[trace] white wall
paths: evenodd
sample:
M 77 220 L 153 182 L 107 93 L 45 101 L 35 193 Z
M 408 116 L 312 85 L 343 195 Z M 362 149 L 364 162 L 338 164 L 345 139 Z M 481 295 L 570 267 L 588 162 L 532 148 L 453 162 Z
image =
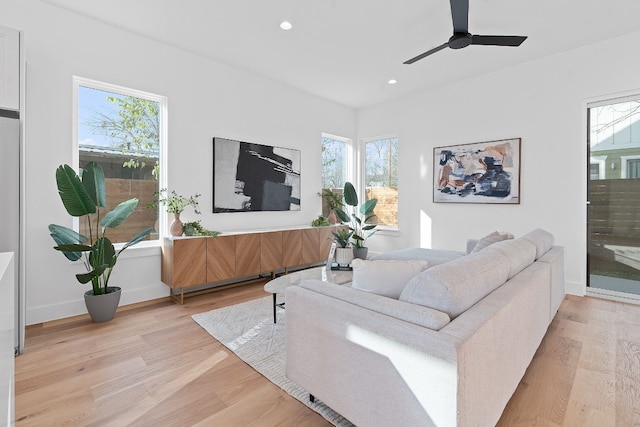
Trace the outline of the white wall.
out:
M 97 22 L 35 0 L 0 0 L 0 24 L 23 30 L 25 38 L 27 63 L 26 160 L 26 269 L 27 325 L 86 312 L 81 295 L 89 286 L 79 284 L 73 275 L 82 270 L 80 265 L 70 263 L 54 249 L 46 226 L 50 223 L 72 225 L 57 195 L 54 176 L 57 165 L 72 162 L 72 79 L 74 75 L 167 96 L 169 108 L 169 134 L 168 171 L 169 187 L 183 194 L 201 193 L 200 204 L 203 214 L 198 217 L 205 227 L 222 231 L 277 226 L 308 224 L 320 213 L 320 199 L 316 194 L 320 186 L 320 140 L 322 131 L 355 139 L 355 114 L 353 110 L 301 92 L 266 79 Z M 302 210 L 298 212 L 282 212 L 211 215 L 212 198 L 212 139 L 216 136 L 302 149 Z M 168 295 L 168 288 L 160 282 L 160 257 L 158 248 L 148 249 L 131 248 L 121 257 L 111 282 L 124 288 L 121 305 Z
M 375 251 L 418 245 L 429 247 L 464 250 L 467 237 L 478 238 L 494 230 L 508 230 L 519 236 L 539 226 L 555 234 L 557 244 L 565 246 L 567 286 L 570 293 L 585 294 L 586 276 L 586 101 L 604 96 L 636 89 L 640 94 L 639 57 L 633 54 L 640 42 L 640 33 L 601 43 L 421 93 L 379 106 L 358 111 L 358 139 L 397 132 L 400 144 L 399 209 L 400 234 L 394 236 L 375 236 L 367 242 Z M 436 204 L 432 203 L 433 173 L 433 147 L 511 138 L 522 137 L 521 176 L 521 203 L 517 205 L 500 205 Z

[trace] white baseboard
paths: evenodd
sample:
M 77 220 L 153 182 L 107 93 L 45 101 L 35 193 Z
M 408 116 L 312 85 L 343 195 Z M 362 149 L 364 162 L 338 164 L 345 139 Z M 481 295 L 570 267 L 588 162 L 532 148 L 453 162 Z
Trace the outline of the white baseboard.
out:
M 572 282 L 566 282 L 565 285 L 565 290 L 567 294 L 569 294 L 579 296 L 585 296 L 586 292 L 586 288 L 585 284 Z
M 28 308 L 26 312 L 27 321 L 27 325 L 37 324 L 49 321 L 61 319 L 87 313 L 86 307 L 81 292 L 80 295 L 81 298 L 59 304 Z M 164 285 L 155 285 L 144 288 L 127 291 L 123 287 L 123 291 L 120 302 L 120 306 L 142 302 L 169 296 L 169 288 Z

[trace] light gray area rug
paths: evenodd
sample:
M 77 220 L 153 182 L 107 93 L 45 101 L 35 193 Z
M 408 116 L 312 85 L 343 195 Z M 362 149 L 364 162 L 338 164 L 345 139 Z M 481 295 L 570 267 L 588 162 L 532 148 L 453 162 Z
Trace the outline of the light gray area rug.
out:
M 286 329 L 284 310 L 277 308 L 277 323 L 273 324 L 273 313 L 272 296 L 262 298 L 194 315 L 193 319 L 211 335 L 253 368 L 269 380 L 319 414 L 336 426 L 353 426 L 350 422 L 317 399 L 314 403 L 310 402 L 308 393 L 285 376 L 285 333 Z

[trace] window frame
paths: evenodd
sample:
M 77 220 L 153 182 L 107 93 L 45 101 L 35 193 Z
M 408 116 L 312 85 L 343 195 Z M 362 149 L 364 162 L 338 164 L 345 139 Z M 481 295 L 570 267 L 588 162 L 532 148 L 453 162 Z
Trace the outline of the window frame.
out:
M 72 165 L 75 171 L 79 171 L 79 163 L 80 159 L 78 134 L 79 122 L 79 87 L 81 86 L 122 95 L 145 99 L 159 104 L 159 169 L 158 184 L 160 188 L 167 188 L 168 176 L 167 178 L 168 129 L 167 125 L 168 103 L 168 97 L 152 93 L 73 75 L 72 80 L 73 94 L 72 117 Z M 158 206 L 158 239 L 140 242 L 125 252 L 130 253 L 132 250 L 140 255 L 142 249 L 160 247 L 162 241 L 167 235 L 168 220 L 167 215 L 160 214 L 160 206 Z M 79 231 L 79 218 L 73 218 L 73 229 Z M 116 249 L 120 249 L 126 242 L 113 243 Z

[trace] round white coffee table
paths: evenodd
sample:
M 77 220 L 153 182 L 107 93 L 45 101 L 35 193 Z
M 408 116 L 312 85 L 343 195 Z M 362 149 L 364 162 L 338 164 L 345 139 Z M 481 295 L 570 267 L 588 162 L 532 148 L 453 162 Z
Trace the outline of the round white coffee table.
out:
M 264 290 L 273 294 L 273 305 L 274 323 L 276 323 L 276 311 L 277 307 L 284 308 L 284 302 L 277 303 L 276 294 L 284 294 L 285 289 L 290 286 L 297 286 L 302 280 L 313 279 L 342 285 L 352 281 L 352 271 L 338 270 L 329 270 L 324 266 L 296 271 L 283 275 L 271 280 L 264 285 Z

